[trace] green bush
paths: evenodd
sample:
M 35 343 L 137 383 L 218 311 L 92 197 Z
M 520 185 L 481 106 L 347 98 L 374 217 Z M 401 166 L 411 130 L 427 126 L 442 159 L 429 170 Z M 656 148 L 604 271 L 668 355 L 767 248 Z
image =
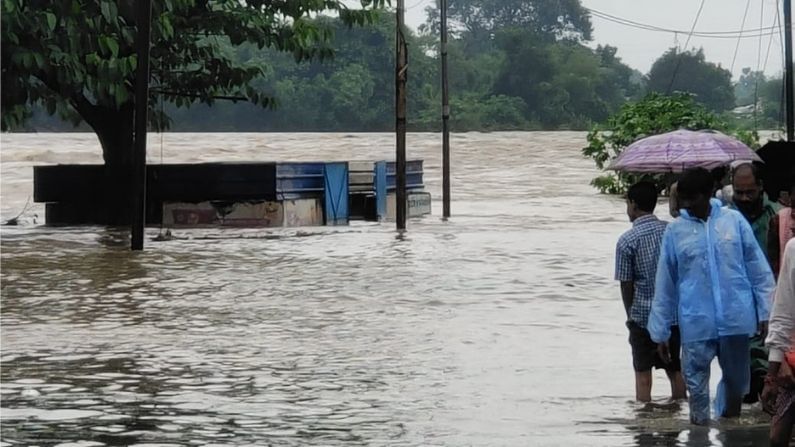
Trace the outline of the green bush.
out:
M 592 159 L 601 171 L 629 145 L 638 139 L 679 129 L 697 130 L 710 129 L 733 135 L 753 148 L 758 148 L 758 134 L 754 131 L 736 131 L 717 115 L 694 101 L 692 96 L 682 93 L 676 93 L 670 96 L 652 93 L 637 102 L 625 104 L 618 113 L 610 117 L 605 125 L 594 127 L 587 136 L 588 145 L 581 152 L 587 157 Z M 591 184 L 604 194 L 622 194 L 633 183 L 643 178 L 653 180 L 657 185 L 659 190 L 663 190 L 671 179 L 671 175 L 638 175 L 615 172 L 602 175 L 592 180 Z

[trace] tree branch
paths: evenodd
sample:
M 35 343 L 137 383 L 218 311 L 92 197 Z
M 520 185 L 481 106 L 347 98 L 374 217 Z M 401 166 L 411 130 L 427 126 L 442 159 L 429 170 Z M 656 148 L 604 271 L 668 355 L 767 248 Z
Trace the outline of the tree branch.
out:
M 49 71 L 39 70 L 34 76 L 42 82 L 53 94 L 58 95 L 65 99 L 86 122 L 90 126 L 96 130 L 99 124 L 99 120 L 102 114 L 98 113 L 97 106 L 92 104 L 80 93 L 75 92 L 68 95 L 61 91 L 60 85 L 55 74 Z
M 103 114 L 99 112 L 99 107 L 91 103 L 84 95 L 75 93 L 69 96 L 69 103 L 86 122 L 91 127 L 96 131 L 101 125 Z
M 194 98 L 200 99 L 203 98 L 208 98 L 208 96 L 198 94 L 182 92 L 164 90 L 156 89 L 149 89 L 153 93 L 157 93 L 166 95 L 175 96 Z M 210 95 L 209 98 L 215 99 L 237 101 L 249 101 L 249 98 L 241 96 Z

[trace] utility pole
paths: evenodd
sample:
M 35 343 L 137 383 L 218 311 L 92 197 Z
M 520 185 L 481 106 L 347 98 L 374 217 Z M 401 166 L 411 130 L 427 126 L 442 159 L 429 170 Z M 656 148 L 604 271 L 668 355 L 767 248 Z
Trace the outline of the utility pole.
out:
M 795 141 L 795 118 L 793 102 L 793 60 L 792 21 L 791 0 L 784 0 L 785 44 L 785 85 L 787 141 L 791 142 Z
M 449 218 L 451 214 L 450 207 L 450 156 L 449 123 L 450 112 L 449 103 L 448 78 L 448 59 L 447 40 L 448 36 L 447 25 L 447 0 L 440 0 L 441 14 L 441 60 L 442 94 L 442 131 L 443 185 L 443 218 Z
M 146 195 L 146 159 L 147 119 L 149 88 L 149 68 L 151 9 L 151 0 L 137 0 L 137 33 L 136 37 L 137 51 L 137 66 L 135 90 L 134 142 L 132 162 L 133 166 L 132 185 L 132 207 L 131 250 L 138 251 L 143 250 L 144 242 L 145 211 Z
M 396 33 L 396 174 L 396 225 L 398 230 L 404 230 L 406 226 L 407 203 L 406 180 L 406 90 L 408 61 L 407 50 L 404 33 L 405 0 L 397 0 L 397 11 L 396 16 L 397 20 Z

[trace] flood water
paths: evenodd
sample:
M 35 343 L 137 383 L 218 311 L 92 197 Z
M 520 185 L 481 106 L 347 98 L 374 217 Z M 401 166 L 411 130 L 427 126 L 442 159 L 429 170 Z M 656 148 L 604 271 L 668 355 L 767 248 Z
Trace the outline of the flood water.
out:
M 641 411 L 634 403 L 633 371 L 619 290 L 612 278 L 614 241 L 629 226 L 621 199 L 598 195 L 587 183 L 597 173 L 591 162 L 579 156 L 586 134 L 577 132 L 453 134 L 452 220 L 441 221 L 440 136 L 431 134 L 409 134 L 409 157 L 425 159 L 426 186 L 434 198 L 434 216 L 410 221 L 407 233 L 398 235 L 392 223 L 352 223 L 349 227 L 254 230 L 173 230 L 177 240 L 156 243 L 157 228 L 148 229 L 145 252 L 129 253 L 126 231 L 92 227 L 54 228 L 43 226 L 43 206 L 28 205 L 17 227 L 2 227 L 2 368 L 0 379 L 2 445 L 92 446 L 147 445 L 599 446 L 758 445 L 766 440 L 768 418 L 751 406 L 741 419 L 698 430 L 689 427 L 686 405 L 678 411 Z M 360 160 L 393 158 L 392 134 L 151 134 L 149 163 L 254 160 Z M 3 222 L 21 213 L 32 193 L 32 168 L 36 164 L 101 162 L 98 141 L 90 134 L 3 135 L 0 203 Z M 669 391 L 663 373 L 655 373 L 655 398 L 664 399 Z

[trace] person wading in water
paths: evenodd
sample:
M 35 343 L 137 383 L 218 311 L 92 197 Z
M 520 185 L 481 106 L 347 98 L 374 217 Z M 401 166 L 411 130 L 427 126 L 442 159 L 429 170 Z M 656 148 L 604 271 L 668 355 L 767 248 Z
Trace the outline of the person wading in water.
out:
M 660 245 L 667 223 L 658 219 L 653 213 L 657 202 L 657 192 L 654 184 L 647 182 L 641 182 L 630 186 L 627 195 L 627 212 L 632 228 L 623 234 L 618 241 L 616 249 L 616 258 L 615 279 L 619 281 L 626 314 L 635 375 L 636 400 L 640 402 L 650 402 L 652 387 L 652 368 L 665 369 L 671 385 L 671 395 L 674 400 L 686 398 L 686 394 L 679 361 L 679 333 L 675 320 L 671 330 L 672 358 L 670 362 L 664 362 L 657 351 L 657 344 L 652 341 L 646 328 L 654 292 L 654 284 L 659 257 Z
M 770 300 L 774 287 L 773 274 L 748 222 L 739 212 L 722 207 L 718 199 L 711 199 L 714 182 L 707 169 L 698 168 L 685 171 L 678 183 L 678 197 L 682 215 L 669 224 L 663 237 L 655 285 L 655 293 L 647 327 L 652 339 L 658 343 L 662 359 L 670 359 L 671 326 L 677 317 L 681 334 L 683 371 L 688 391 L 691 423 L 704 426 L 710 419 L 709 378 L 712 359 L 718 358 L 722 373 L 716 405 L 716 413 L 722 417 L 739 417 L 743 397 L 748 391 L 750 379 L 749 341 L 752 334 L 766 331 Z

